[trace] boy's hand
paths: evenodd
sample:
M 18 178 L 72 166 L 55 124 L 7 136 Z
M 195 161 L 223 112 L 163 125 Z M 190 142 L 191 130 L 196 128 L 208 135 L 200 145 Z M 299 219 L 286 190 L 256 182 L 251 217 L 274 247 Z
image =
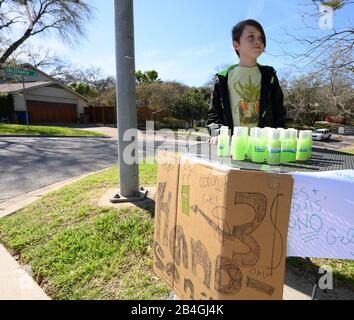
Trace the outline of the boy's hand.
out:
M 212 136 L 214 137 L 210 137 L 208 141 L 210 145 L 211 144 L 217 144 L 218 140 L 218 136 Z

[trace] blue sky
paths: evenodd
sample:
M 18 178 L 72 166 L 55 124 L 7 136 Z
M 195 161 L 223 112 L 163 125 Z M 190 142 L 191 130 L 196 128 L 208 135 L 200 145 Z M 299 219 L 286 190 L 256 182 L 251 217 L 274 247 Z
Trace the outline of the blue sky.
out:
M 266 53 L 259 58 L 259 63 L 271 65 L 277 69 L 280 76 L 288 71 L 288 57 L 276 57 L 281 52 L 279 41 L 286 42 L 280 45 L 290 51 L 299 52 L 301 48 L 300 44 L 293 41 L 288 41 L 284 34 L 284 27 L 290 33 L 296 35 L 305 34 L 304 27 L 301 17 L 301 11 L 306 11 L 305 3 L 310 3 L 310 0 L 293 1 L 275 0 L 219 0 L 134 0 L 136 70 L 146 70 L 155 69 L 162 80 L 176 80 L 191 86 L 201 86 L 211 79 L 216 70 L 222 66 L 232 64 L 238 61 L 237 57 L 232 48 L 231 35 L 231 29 L 238 21 L 249 18 L 257 19 L 264 27 L 267 38 L 267 44 Z M 68 47 L 53 37 L 44 42 L 38 39 L 41 43 L 53 49 L 60 55 L 73 63 L 84 67 L 93 66 L 101 67 L 106 75 L 115 75 L 114 17 L 113 0 L 91 0 L 93 6 L 97 9 L 95 17 L 87 27 L 88 35 L 77 47 L 73 48 Z M 336 13 L 333 17 L 333 24 L 336 29 L 341 28 L 341 24 L 346 25 L 352 16 L 348 8 Z M 329 31 L 318 27 L 318 22 L 314 20 L 315 26 L 319 29 L 311 31 L 311 35 L 324 35 Z

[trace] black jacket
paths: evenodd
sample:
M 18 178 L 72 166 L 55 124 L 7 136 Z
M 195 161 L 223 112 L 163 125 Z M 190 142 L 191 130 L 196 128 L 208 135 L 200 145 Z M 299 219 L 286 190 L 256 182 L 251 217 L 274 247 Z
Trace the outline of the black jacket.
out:
M 283 102 L 283 94 L 274 68 L 270 66 L 263 66 L 258 64 L 261 74 L 260 112 L 258 127 L 274 127 L 272 128 L 284 127 L 286 114 Z M 234 65 L 229 68 L 217 74 L 214 79 L 214 83 L 208 115 L 207 124 L 210 136 L 214 136 L 219 134 L 219 128 L 222 126 L 228 126 L 232 134 L 234 127 L 230 103 L 228 85 L 228 72 L 238 65 Z

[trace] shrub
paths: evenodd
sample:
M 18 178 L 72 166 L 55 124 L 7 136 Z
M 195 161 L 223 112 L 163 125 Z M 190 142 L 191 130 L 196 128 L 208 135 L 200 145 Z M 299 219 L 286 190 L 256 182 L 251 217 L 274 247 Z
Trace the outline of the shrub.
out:
M 4 93 L 0 93 L 0 119 L 2 118 L 6 118 L 11 119 L 14 113 L 14 100 L 12 95 L 10 94 Z

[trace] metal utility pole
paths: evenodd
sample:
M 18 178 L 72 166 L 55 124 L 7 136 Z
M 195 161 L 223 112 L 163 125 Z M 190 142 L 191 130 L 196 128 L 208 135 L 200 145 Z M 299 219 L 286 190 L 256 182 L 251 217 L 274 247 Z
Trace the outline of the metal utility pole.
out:
M 133 0 L 114 0 L 115 24 L 116 60 L 117 90 L 116 88 L 117 102 L 118 152 L 120 172 L 120 192 L 110 199 L 113 203 L 122 202 L 130 202 L 140 200 L 145 197 L 147 192 L 142 188 L 139 189 L 139 180 L 138 163 L 128 164 L 125 162 L 123 157 L 124 151 L 128 145 L 134 146 L 134 152 L 138 152 L 138 137 L 135 93 L 136 93 L 135 66 L 134 37 Z M 123 141 L 124 133 L 129 129 L 135 129 L 134 137 L 134 141 Z

